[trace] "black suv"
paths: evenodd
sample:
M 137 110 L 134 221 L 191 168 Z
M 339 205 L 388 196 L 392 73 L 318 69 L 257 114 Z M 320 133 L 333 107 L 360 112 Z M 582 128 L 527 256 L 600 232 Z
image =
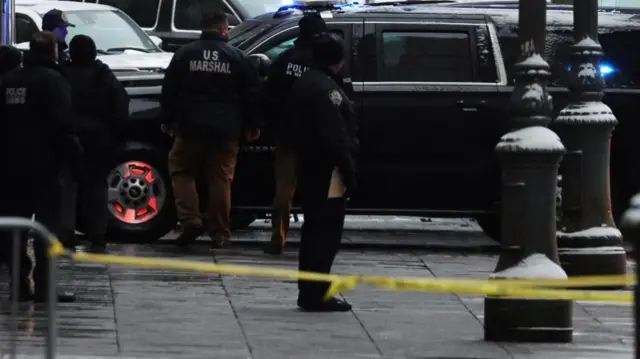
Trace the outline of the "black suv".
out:
M 348 62 L 356 92 L 354 100 L 359 112 L 362 151 L 359 166 L 358 189 L 349 204 L 349 213 L 405 214 L 477 218 L 485 231 L 495 238 L 499 218 L 495 210 L 500 196 L 500 174 L 493 147 L 508 129 L 510 95 L 513 89 L 512 67 L 519 54 L 517 35 L 518 11 L 513 8 L 467 8 L 453 4 L 431 5 L 344 6 L 322 11 L 329 29 L 343 36 L 348 46 Z M 640 166 L 635 162 L 637 125 L 634 105 L 640 93 L 640 19 L 631 14 L 602 13 L 600 39 L 607 55 L 602 69 L 609 87 L 605 101 L 613 110 L 620 122 L 613 138 L 611 171 L 614 205 L 618 212 L 640 187 Z M 258 142 L 241 147 L 233 190 L 233 215 L 236 226 L 249 224 L 254 217 L 269 213 L 273 192 L 273 142 L 268 130 Z M 303 14 L 297 8 L 284 8 L 280 11 L 245 21 L 231 31 L 230 43 L 250 54 L 264 53 L 272 59 L 292 45 L 298 34 L 297 22 Z M 565 84 L 568 68 L 569 47 L 572 42 L 572 12 L 567 10 L 549 10 L 548 42 L 545 50 L 554 74 L 549 89 L 554 98 L 555 111 L 559 112 L 567 104 L 568 94 Z M 166 173 L 166 146 L 147 144 L 164 153 L 138 158 L 132 155 L 131 160 L 150 161 L 167 189 L 163 194 L 164 208 L 155 208 L 159 215 L 148 222 L 141 220 L 151 212 L 138 213 L 125 225 L 120 221 L 115 222 L 122 231 L 139 230 L 154 238 L 172 228 L 170 190 Z M 131 121 L 149 134 L 158 132 L 158 122 L 148 118 L 149 125 Z M 139 177 L 144 178 L 144 170 L 139 170 Z

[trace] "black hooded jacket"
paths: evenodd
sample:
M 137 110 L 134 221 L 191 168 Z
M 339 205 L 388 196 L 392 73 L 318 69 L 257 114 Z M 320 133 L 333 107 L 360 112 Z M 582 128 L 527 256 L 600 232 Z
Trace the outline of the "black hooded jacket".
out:
M 58 63 L 61 65 L 65 65 L 71 62 L 70 58 L 67 52 L 65 51 L 69 48 L 68 47 L 67 43 L 64 41 L 58 41 Z
M 260 81 L 257 70 L 243 52 L 228 44 L 226 38 L 215 32 L 204 31 L 199 40 L 181 47 L 174 55 L 163 79 L 161 99 L 160 100 L 165 124 L 176 125 L 177 134 L 188 137 L 201 136 L 227 141 L 239 140 L 244 126 L 255 126 L 256 94 Z
M 123 125 L 129 114 L 129 97 L 124 87 L 117 79 L 108 66 L 99 60 L 96 60 L 87 64 L 72 62 L 63 65 L 64 73 L 72 89 L 73 119 L 80 140 L 85 150 L 85 155 L 93 158 L 97 157 L 101 158 L 111 154 L 120 136 Z
M 0 48 L 0 79 L 5 74 L 19 67 L 21 63 L 21 52 L 17 48 L 10 46 L 2 45 Z
M 60 168 L 77 160 L 81 154 L 82 149 L 75 135 L 72 120 L 71 90 L 60 67 L 50 58 L 28 52 L 24 56 L 23 67 L 9 73 L 4 76 L 0 85 L 0 114 L 0 157 L 4 166 L 20 173 L 28 173 L 30 177 L 36 175 L 55 176 Z
M 352 192 L 355 185 L 355 172 L 356 140 L 348 126 L 349 121 L 345 117 L 349 112 L 350 104 L 345 92 L 333 78 L 331 70 L 314 67 L 302 75 L 293 85 L 289 105 L 291 122 L 288 126 L 292 136 L 291 144 L 299 156 L 300 195 L 303 203 L 308 203 L 326 200 L 332 174 L 334 168 L 338 168 L 348 192 Z
M 263 106 L 266 111 L 266 127 L 274 131 L 277 142 L 286 147 L 289 136 L 287 128 L 287 118 L 288 110 L 286 105 L 294 83 L 305 72 L 312 67 L 313 61 L 311 46 L 315 38 L 300 38 L 296 40 L 294 47 L 285 51 L 272 62 L 267 81 L 263 88 L 262 97 Z M 343 68 L 339 74 L 332 77 L 346 94 L 349 99 L 353 98 L 354 91 L 348 72 Z M 354 114 L 348 118 L 350 131 L 357 135 L 358 130 L 357 121 Z

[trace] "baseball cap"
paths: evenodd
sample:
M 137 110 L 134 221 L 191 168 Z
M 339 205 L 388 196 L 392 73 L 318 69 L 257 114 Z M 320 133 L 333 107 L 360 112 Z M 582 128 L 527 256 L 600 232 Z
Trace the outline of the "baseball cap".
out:
M 53 9 L 44 14 L 42 21 L 42 29 L 45 31 L 52 31 L 59 27 L 63 27 L 67 26 L 71 27 L 75 27 L 75 25 L 68 22 L 66 14 L 62 11 L 57 9 Z

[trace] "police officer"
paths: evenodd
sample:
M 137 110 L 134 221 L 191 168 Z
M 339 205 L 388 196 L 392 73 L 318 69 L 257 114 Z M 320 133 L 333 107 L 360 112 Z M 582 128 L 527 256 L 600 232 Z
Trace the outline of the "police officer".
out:
M 84 152 L 79 164 L 80 169 L 78 181 L 77 204 L 70 201 L 73 206 L 67 210 L 72 214 L 78 212 L 72 219 L 77 219 L 84 224 L 83 228 L 94 252 L 104 252 L 108 217 L 105 209 L 107 205 L 107 189 L 106 178 L 124 121 L 129 117 L 129 98 L 125 89 L 106 64 L 96 59 L 97 51 L 94 41 L 87 35 L 77 35 L 71 40 L 69 51 L 71 62 L 63 65 L 64 72 L 71 86 L 74 114 L 73 118 Z M 71 224 L 70 229 L 76 228 Z
M 162 128 L 164 132 L 176 135 L 169 157 L 169 170 L 171 175 L 178 218 L 184 229 L 178 240 L 179 245 L 187 245 L 207 229 L 214 242 L 214 248 L 221 248 L 228 244 L 230 239 L 229 215 L 231 202 L 231 185 L 234 175 L 239 138 L 243 135 L 250 141 L 259 137 L 259 131 L 253 122 L 254 116 L 256 92 L 260 81 L 256 69 L 242 52 L 227 43 L 228 29 L 227 16 L 221 9 L 202 14 L 202 33 L 200 39 L 179 49 L 174 56 L 164 76 L 161 98 L 161 104 L 164 121 Z M 202 171 L 208 188 L 208 208 L 207 223 L 203 223 L 203 219 L 199 211 L 199 200 L 194 181 Z
M 343 40 L 337 35 L 329 33 L 324 35 L 313 44 L 313 67 L 303 74 L 293 85 L 290 100 L 291 114 L 286 123 L 291 128 L 298 159 L 299 193 L 303 208 L 304 218 L 299 256 L 299 270 L 304 271 L 329 273 L 339 247 L 343 229 L 346 202 L 355 185 L 354 136 L 349 129 L 350 102 L 336 79 L 345 62 L 345 48 Z M 351 305 L 334 297 L 326 302 L 322 300 L 330 284 L 326 282 L 301 281 L 299 283 L 298 307 L 307 311 L 347 311 L 351 309 Z
M 43 31 L 48 31 L 53 33 L 56 37 L 58 45 L 58 63 L 65 63 L 71 60 L 65 51 L 68 49 L 66 38 L 68 34 L 68 27 L 75 27 L 75 24 L 69 23 L 65 13 L 58 9 L 52 9 L 43 15 L 42 22 L 42 27 Z
M 266 100 L 266 105 L 268 125 L 276 134 L 275 164 L 274 169 L 276 186 L 272 209 L 272 234 L 270 243 L 264 249 L 264 253 L 277 255 L 282 253 L 289 227 L 291 203 L 296 190 L 296 155 L 290 144 L 285 141 L 287 127 L 282 125 L 286 112 L 284 104 L 296 79 L 309 69 L 312 63 L 312 44 L 320 36 L 328 31 L 326 23 L 318 13 L 310 13 L 304 15 L 299 22 L 300 34 L 294 43 L 294 47 L 282 53 L 272 64 L 263 96 Z M 353 95 L 353 87 L 350 78 L 345 69 L 341 69 L 338 75 L 334 76 L 336 81 L 348 96 Z M 350 126 L 355 126 L 354 132 L 358 131 L 354 116 L 350 119 Z
M 4 76 L 0 85 L 1 96 L 0 101 L 0 155 L 3 165 L 11 170 L 11 176 L 1 176 L 0 185 L 10 191 L 0 203 L 0 216 L 15 216 L 31 219 L 32 215 L 53 233 L 59 235 L 60 203 L 60 184 L 58 170 L 68 162 L 78 158 L 82 150 L 70 124 L 72 109 L 70 90 L 68 83 L 61 73 L 60 67 L 56 63 L 58 53 L 56 36 L 49 32 L 36 32 L 30 42 L 30 50 L 24 55 L 23 67 Z M 27 276 L 30 268 L 24 268 L 21 272 L 21 300 L 33 299 L 38 302 L 45 302 L 47 292 L 47 248 L 40 239 L 34 242 L 36 265 L 33 274 L 35 285 L 35 292 L 32 297 L 27 290 Z M 76 297 L 71 293 L 59 294 L 58 301 L 73 301 Z M 26 246 L 22 246 L 22 256 L 26 258 Z M 1 245 L 12 242 L 0 238 Z

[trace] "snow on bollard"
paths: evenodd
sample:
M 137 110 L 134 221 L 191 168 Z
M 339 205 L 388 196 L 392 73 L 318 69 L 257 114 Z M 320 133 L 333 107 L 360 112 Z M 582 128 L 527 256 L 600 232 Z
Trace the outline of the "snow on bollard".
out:
M 514 266 L 510 267 L 498 272 L 493 273 L 490 277 L 492 279 L 548 279 L 553 280 L 564 279 L 568 279 L 567 275 L 560 265 L 550 260 L 546 255 L 535 253 L 528 256 Z
M 609 170 L 610 142 L 612 132 L 617 123 L 616 118 L 609 107 L 602 102 L 604 84 L 599 68 L 599 61 L 604 56 L 603 49 L 597 40 L 597 6 L 594 1 L 588 2 L 583 1 L 576 3 L 574 12 L 575 36 L 575 43 L 572 47 L 572 70 L 569 76 L 570 81 L 571 101 L 559 114 L 551 126 L 559 135 L 567 149 L 567 153 L 561 164 L 560 171 L 563 177 L 562 215 L 558 235 L 558 248 L 561 265 L 570 276 L 624 274 L 626 270 L 626 257 L 620 232 L 616 230 L 612 215 Z
M 502 230 L 502 251 L 491 280 L 498 280 L 508 278 L 529 278 L 562 279 L 567 278 L 566 274 L 558 264 L 556 240 L 556 189 L 559 163 L 565 151 L 564 147 L 558 136 L 546 127 L 534 126 L 517 130 L 504 135 L 496 147 L 496 151 L 500 157 L 502 168 L 502 198 L 501 202 Z M 570 342 L 572 338 L 572 302 L 564 300 L 533 300 L 516 298 L 486 297 L 485 302 L 485 340 L 515 342 Z
M 615 227 L 611 207 L 609 168 L 609 148 L 611 135 L 617 121 L 608 106 L 598 101 L 589 101 L 570 105 L 562 111 L 553 125 L 567 148 L 567 153 L 561 164 L 560 171 L 563 177 L 562 218 L 558 234 L 558 248 L 561 265 L 570 276 L 621 274 L 626 273 L 626 257 L 621 234 Z

